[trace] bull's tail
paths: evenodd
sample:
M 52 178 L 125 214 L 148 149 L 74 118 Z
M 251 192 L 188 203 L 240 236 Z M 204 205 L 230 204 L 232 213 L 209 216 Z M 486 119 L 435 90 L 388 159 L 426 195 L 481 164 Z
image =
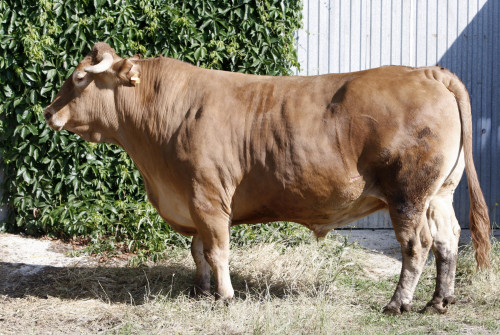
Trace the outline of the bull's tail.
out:
M 469 187 L 470 207 L 470 211 L 469 215 L 470 221 L 470 228 L 474 247 L 476 251 L 475 256 L 478 268 L 488 268 L 490 265 L 489 256 L 491 247 L 490 238 L 491 228 L 487 205 L 480 187 L 473 159 L 472 148 L 472 121 L 471 108 L 469 96 L 465 86 L 455 75 L 441 68 L 438 72 L 437 76 L 443 83 L 455 96 L 458 106 L 462 127 L 462 140 L 464 153 L 466 174 Z

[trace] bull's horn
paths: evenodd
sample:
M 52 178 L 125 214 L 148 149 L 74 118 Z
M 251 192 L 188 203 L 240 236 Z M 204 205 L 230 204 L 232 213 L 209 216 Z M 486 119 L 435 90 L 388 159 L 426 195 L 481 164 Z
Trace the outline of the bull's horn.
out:
M 84 69 L 86 72 L 95 73 L 101 73 L 107 70 L 112 66 L 113 62 L 113 56 L 109 53 L 103 53 L 102 59 L 101 62 L 95 65 L 87 67 Z

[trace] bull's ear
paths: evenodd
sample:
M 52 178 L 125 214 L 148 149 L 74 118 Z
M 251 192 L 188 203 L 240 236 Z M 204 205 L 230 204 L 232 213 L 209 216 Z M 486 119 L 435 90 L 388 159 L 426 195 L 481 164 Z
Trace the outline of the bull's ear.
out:
M 132 61 L 140 59 L 140 56 L 135 55 L 131 58 L 120 61 L 115 64 L 114 69 L 117 77 L 120 83 L 126 86 L 135 86 L 140 83 L 140 65 Z

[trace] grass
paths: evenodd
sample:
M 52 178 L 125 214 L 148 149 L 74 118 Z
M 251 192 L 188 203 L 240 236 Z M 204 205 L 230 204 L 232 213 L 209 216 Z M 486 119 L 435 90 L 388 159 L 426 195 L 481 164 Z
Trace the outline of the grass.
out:
M 381 310 L 391 297 L 398 279 L 399 268 L 383 273 L 372 272 L 375 268 L 392 267 L 395 261 L 388 256 L 373 253 L 348 242 L 344 238 L 332 236 L 320 243 L 300 237 L 293 243 L 264 242 L 243 246 L 233 246 L 231 261 L 231 275 L 237 297 L 229 305 L 208 297 L 196 299 L 190 296 L 194 266 L 187 249 L 172 249 L 161 263 L 129 267 L 118 262 L 67 268 L 52 268 L 36 278 L 22 280 L 7 294 L 0 295 L 0 334 L 20 333 L 27 334 L 61 333 L 144 334 L 398 334 L 500 334 L 500 242 L 493 240 L 492 270 L 476 273 L 472 247 L 468 246 L 460 252 L 456 284 L 457 304 L 452 306 L 446 315 L 421 314 L 415 311 L 396 317 L 383 315 Z M 434 289 L 435 266 L 431 258 L 425 268 L 415 295 L 414 310 L 421 309 L 431 297 Z

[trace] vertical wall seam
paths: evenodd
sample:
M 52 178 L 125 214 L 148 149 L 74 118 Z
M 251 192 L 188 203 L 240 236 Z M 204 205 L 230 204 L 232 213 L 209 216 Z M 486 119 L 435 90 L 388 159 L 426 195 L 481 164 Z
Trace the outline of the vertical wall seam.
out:
M 359 52 L 360 54 L 359 59 L 358 70 L 361 70 L 362 68 L 362 56 L 361 58 L 362 52 L 362 48 L 363 30 L 363 23 L 362 25 L 363 19 L 363 4 L 362 0 L 360 0 L 360 17 L 361 19 L 359 23 L 359 29 L 360 33 L 359 40 Z
M 400 64 L 403 64 L 403 23 L 404 5 L 402 1 L 401 3 L 401 16 L 400 23 L 401 27 L 400 40 Z M 408 22 L 410 22 L 409 20 Z
M 348 71 L 351 72 L 352 53 L 352 10 L 352 0 L 349 6 L 349 19 L 350 17 L 349 24 L 349 37 L 348 42 L 349 40 L 348 56 L 349 54 L 348 61 Z
M 313 0 L 307 0 L 307 27 L 306 32 L 307 40 L 306 59 L 306 75 L 309 75 L 309 53 L 311 52 L 310 50 L 309 43 L 310 33 L 311 35 L 310 28 L 309 20 L 310 14 L 310 10 L 309 12 L 310 7 L 309 5 L 310 1 L 315 1 Z
M 342 58 L 341 51 L 343 46 L 342 43 L 342 26 L 341 21 L 342 5 L 342 1 L 340 1 L 339 4 L 339 20 L 338 18 L 339 24 L 339 41 L 340 45 L 339 50 L 339 56 L 338 61 L 339 65 L 339 71 L 337 72 L 342 72 L 341 69 Z
M 331 27 L 331 23 L 330 25 L 331 19 L 331 3 L 329 0 L 328 5 L 328 43 L 327 68 L 328 73 L 331 73 L 330 65 L 330 61 L 331 45 L 331 39 L 330 35 L 331 31 L 330 32 Z
M 372 1 L 370 1 L 370 32 L 369 51 L 369 68 L 373 67 L 372 66 L 372 48 L 373 30 L 373 10 L 372 5 L 373 7 Z
M 391 0 L 390 3 L 390 56 L 389 65 L 392 65 L 393 63 L 393 0 Z
M 321 4 L 320 0 L 318 0 L 318 11 L 317 15 L 318 19 L 317 30 L 318 31 L 317 35 L 318 51 L 321 50 L 321 40 L 320 36 L 321 32 L 320 30 L 321 24 Z M 320 52 L 317 52 L 317 69 L 316 74 L 319 75 L 320 73 Z
M 382 51 L 383 31 L 383 24 L 382 26 L 383 18 L 383 3 L 381 0 L 380 19 L 380 30 L 379 49 L 379 65 L 382 65 Z

